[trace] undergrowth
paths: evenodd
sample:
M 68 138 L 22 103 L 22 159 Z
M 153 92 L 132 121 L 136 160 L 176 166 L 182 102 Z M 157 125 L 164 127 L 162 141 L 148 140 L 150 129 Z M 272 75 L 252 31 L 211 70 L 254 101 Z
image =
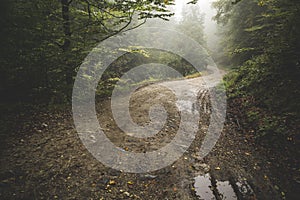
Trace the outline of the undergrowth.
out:
M 247 62 L 242 66 L 233 70 L 224 77 L 224 82 L 229 100 L 229 102 L 240 109 L 236 113 L 247 132 L 251 132 L 258 141 L 267 141 L 268 144 L 277 145 L 285 141 L 291 141 L 299 139 L 297 132 L 298 128 L 300 106 L 299 105 L 299 82 L 298 78 L 290 78 L 298 76 L 291 76 L 288 71 L 280 70 L 283 73 L 277 73 L 279 67 L 275 67 L 269 64 L 268 59 L 262 56 L 260 56 Z

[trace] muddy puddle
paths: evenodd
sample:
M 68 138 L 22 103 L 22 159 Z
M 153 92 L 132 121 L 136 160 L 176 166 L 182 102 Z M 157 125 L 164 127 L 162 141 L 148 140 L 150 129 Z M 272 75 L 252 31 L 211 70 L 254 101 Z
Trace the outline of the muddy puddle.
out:
M 194 186 L 196 194 L 199 198 L 200 199 L 215 199 L 215 195 L 214 197 L 211 181 L 211 178 L 209 174 L 204 174 L 206 175 L 200 176 L 195 177 L 195 182 Z
M 217 180 L 212 177 L 209 173 L 207 173 L 203 175 L 200 175 L 194 178 L 195 181 L 194 186 L 197 197 L 202 200 L 236 200 L 242 198 L 249 197 L 253 196 L 253 191 L 251 187 L 244 178 L 239 178 L 236 182 L 227 180 L 223 181 Z
M 216 183 L 216 187 L 218 191 L 219 195 L 222 198 L 220 199 L 236 200 L 237 198 L 237 196 L 235 192 L 234 191 L 234 190 L 229 181 L 217 181 Z

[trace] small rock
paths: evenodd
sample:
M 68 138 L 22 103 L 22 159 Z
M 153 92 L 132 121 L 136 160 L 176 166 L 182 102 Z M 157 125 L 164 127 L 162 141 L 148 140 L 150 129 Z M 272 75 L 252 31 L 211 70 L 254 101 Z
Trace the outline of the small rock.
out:
M 131 195 L 129 194 L 131 193 L 127 192 L 122 193 L 124 194 L 128 197 Z
M 204 163 L 195 163 L 193 166 L 193 168 L 197 171 L 204 171 L 206 173 L 210 171 L 210 169 L 209 165 L 208 165 Z
M 153 179 L 157 177 L 157 176 L 149 174 L 147 174 L 143 177 Z

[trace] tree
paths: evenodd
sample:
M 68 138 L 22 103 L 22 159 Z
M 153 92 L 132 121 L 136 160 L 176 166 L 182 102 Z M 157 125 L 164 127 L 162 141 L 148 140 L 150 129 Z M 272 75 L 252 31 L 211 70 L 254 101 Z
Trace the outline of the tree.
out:
M 4 40 L 2 40 L 1 50 L 3 59 L 1 59 L 1 73 L 3 77 L 1 90 L 6 93 L 7 99 L 22 100 L 28 98 L 29 101 L 36 99 L 47 101 L 51 100 L 56 101 L 65 101 L 65 93 L 70 98 L 72 83 L 76 70 L 87 54 L 97 43 L 107 38 L 119 33 L 139 26 L 145 22 L 148 18 L 157 18 L 166 19 L 173 14 L 167 10 L 167 5 L 171 4 L 175 1 L 151 0 L 123 1 L 119 0 L 111 1 L 82 0 L 74 1 L 70 0 L 50 1 L 21 1 L 14 0 L 3 2 L 5 12 L 2 13 L 3 17 L 1 21 L 2 26 L 1 35 Z
M 204 14 L 201 13 L 199 8 L 198 5 L 185 5 L 182 10 L 182 19 L 180 20 L 178 28 L 181 31 L 187 35 L 192 38 L 200 44 L 203 45 L 205 45 L 204 33 Z
M 262 121 L 257 125 L 261 130 L 265 130 L 268 126 L 265 119 L 281 119 L 272 123 L 282 127 L 284 126 L 282 118 L 286 118 L 286 116 L 300 116 L 299 110 L 300 106 L 299 102 L 300 92 L 298 88 L 299 84 L 300 68 L 299 60 L 300 56 L 300 2 L 293 0 L 244 0 L 240 1 L 236 4 L 232 4 L 229 0 L 219 0 L 213 4 L 218 11 L 218 13 L 215 18 L 221 24 L 223 24 L 223 49 L 227 54 L 229 63 L 237 69 L 228 78 L 228 85 L 231 95 L 248 99 L 249 98 L 256 102 L 251 105 L 253 110 L 258 109 L 262 113 L 266 112 L 270 113 L 271 117 L 265 116 L 261 116 Z M 283 135 L 286 133 L 280 128 L 275 129 L 272 125 L 268 133 L 272 134 Z

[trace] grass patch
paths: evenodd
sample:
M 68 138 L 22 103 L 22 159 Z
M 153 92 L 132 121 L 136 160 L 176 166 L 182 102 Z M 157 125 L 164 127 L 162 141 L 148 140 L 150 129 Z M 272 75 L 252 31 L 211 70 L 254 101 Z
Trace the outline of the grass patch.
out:
M 185 76 L 185 78 L 189 79 L 196 78 L 202 76 L 202 73 L 198 72 Z

